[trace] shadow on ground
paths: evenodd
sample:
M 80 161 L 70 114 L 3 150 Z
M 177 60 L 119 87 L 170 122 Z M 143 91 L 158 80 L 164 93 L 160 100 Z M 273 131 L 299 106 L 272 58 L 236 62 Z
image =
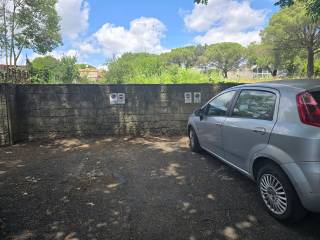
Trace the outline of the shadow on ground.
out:
M 189 151 L 186 138 L 159 138 L 128 138 L 68 139 L 45 143 L 28 143 L 0 149 L 0 239 L 12 239 L 16 240 L 37 239 L 73 240 L 80 239 L 186 239 L 190 240 L 205 239 L 237 240 L 248 239 L 320 239 L 319 215 L 312 214 L 300 223 L 293 225 L 285 225 L 278 222 L 268 215 L 258 201 L 253 182 L 209 155 L 205 154 L 194 154 Z

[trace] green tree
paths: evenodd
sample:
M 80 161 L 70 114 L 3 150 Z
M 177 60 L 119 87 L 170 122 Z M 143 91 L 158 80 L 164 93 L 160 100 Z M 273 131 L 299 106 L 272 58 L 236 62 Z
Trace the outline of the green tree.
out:
M 304 50 L 307 54 L 308 65 L 307 76 L 311 78 L 314 74 L 314 58 L 315 54 L 320 52 L 320 21 L 313 21 L 310 17 L 306 15 L 306 11 L 304 5 L 296 3 L 292 6 L 284 9 L 273 15 L 266 29 L 262 31 L 261 36 L 264 43 L 273 47 L 277 51 L 297 51 Z
M 289 7 L 296 3 L 304 3 L 307 10 L 308 15 L 312 17 L 315 20 L 320 19 L 320 0 L 308 0 L 304 1 L 300 0 L 280 0 L 274 4 L 277 5 L 278 5 L 283 8 L 285 7 Z
M 106 79 L 108 83 L 111 83 L 116 84 L 114 83 L 120 84 L 128 82 L 133 75 L 134 75 L 133 71 L 134 71 L 132 64 L 130 64 L 130 62 L 123 60 L 125 59 L 120 58 L 120 59 L 110 62 L 108 66 L 109 70 L 106 75 Z
M 305 76 L 306 76 L 307 70 L 307 62 L 305 58 L 297 57 L 295 60 L 294 65 L 295 71 L 297 75 L 302 77 Z M 315 75 L 316 77 L 320 77 L 320 60 L 318 59 L 316 60 L 315 61 Z
M 39 54 L 45 54 L 52 51 L 55 48 L 61 44 L 61 39 L 59 23 L 60 18 L 58 16 L 55 7 L 57 0 L 0 0 L 0 23 L 2 48 L 5 55 L 6 63 L 12 65 L 16 66 L 18 60 L 24 48 L 25 49 L 30 49 Z
M 42 57 L 35 58 L 32 62 L 28 64 L 29 71 L 31 76 L 30 81 L 33 83 L 73 83 L 79 80 L 79 69 L 77 65 L 76 66 L 77 58 L 73 57 L 64 56 L 59 60 L 51 56 L 46 56 Z
M 3 56 L 4 54 L 6 62 L 7 66 L 8 64 L 8 54 L 9 48 L 8 50 L 9 45 L 8 36 L 8 28 L 6 27 L 8 24 L 8 16 L 9 14 L 7 10 L 8 2 L 7 0 L 0 0 L 0 48 Z
M 200 4 L 208 4 L 208 0 L 194 0 L 195 3 Z
M 157 76 L 161 75 L 165 68 L 165 62 L 162 58 L 157 55 L 142 53 L 132 54 L 134 53 L 128 53 L 123 55 L 119 58 L 108 64 L 108 69 L 109 69 L 106 75 L 107 81 L 111 83 L 129 83 L 134 77 L 139 76 L 147 78 L 148 77 Z
M 173 49 L 168 53 L 163 54 L 163 55 L 168 63 L 171 64 L 176 64 L 180 67 L 186 67 L 186 68 L 190 67 L 193 61 L 194 57 L 194 48 L 193 46 L 191 47 L 179 48 Z
M 61 79 L 63 83 L 74 83 L 78 81 L 80 76 L 79 71 L 79 69 L 76 64 L 77 62 L 77 58 L 75 57 L 63 56 L 60 61 L 59 68 L 61 75 Z
M 157 55 L 141 53 L 134 54 L 128 53 L 108 64 L 108 71 L 106 74 L 106 83 L 115 83 L 119 84 L 123 83 L 154 84 L 163 83 L 163 84 L 196 83 L 203 83 L 219 81 L 222 79 L 214 72 L 205 74 L 190 68 L 179 67 L 179 65 L 175 63 L 168 64 L 167 59 L 167 55 Z
M 286 70 L 289 75 L 293 75 L 296 73 L 295 58 L 300 55 L 300 52 L 295 49 L 294 50 L 290 49 L 281 49 L 283 50 L 276 49 L 272 46 L 265 43 L 257 44 L 259 43 L 251 43 L 247 48 L 247 55 L 246 53 L 247 62 L 249 66 L 256 66 L 260 68 L 266 69 L 270 72 L 272 76 L 276 76 L 279 69 Z
M 60 80 L 59 71 L 59 64 L 60 66 L 59 60 L 58 60 L 53 57 L 49 56 L 44 56 L 46 57 L 39 57 L 34 59 L 30 65 L 29 63 L 29 70 L 31 77 L 31 82 L 34 83 L 52 83 Z
M 162 55 L 169 64 L 176 64 L 181 67 L 184 67 L 188 68 L 192 67 L 196 65 L 198 61 L 198 58 L 204 53 L 205 49 L 206 48 L 200 45 L 199 45 L 197 46 L 191 46 L 180 48 L 172 49 L 171 52 L 163 54 Z
M 245 58 L 245 48 L 239 44 L 237 43 L 226 42 L 222 43 L 219 43 L 211 45 L 207 47 L 204 55 L 206 59 L 207 63 L 211 64 L 223 73 L 224 78 L 228 78 L 228 72 L 239 67 L 243 62 Z
M 247 48 L 247 52 L 246 56 L 248 63 L 249 66 L 257 66 L 258 68 L 267 69 L 271 74 L 271 75 L 275 76 L 280 63 L 279 55 L 273 49 L 268 46 L 264 44 L 251 43 Z
M 320 0 L 280 0 L 275 3 L 276 6 L 280 6 L 282 8 L 291 6 L 297 2 L 297 3 L 301 3 L 301 2 L 306 5 L 305 6 L 307 10 L 308 15 L 312 17 L 314 19 L 320 19 Z M 194 0 L 195 3 L 200 4 L 208 4 L 208 0 Z
M 301 2 L 304 3 L 307 10 L 308 15 L 315 19 L 315 20 L 320 19 L 320 0 L 303 0 L 305 1 L 299 0 L 280 0 L 275 3 L 276 6 L 280 6 L 282 8 L 289 7 L 296 3 L 296 2 L 301 3 Z M 208 4 L 208 0 L 194 0 L 195 3 L 200 4 Z

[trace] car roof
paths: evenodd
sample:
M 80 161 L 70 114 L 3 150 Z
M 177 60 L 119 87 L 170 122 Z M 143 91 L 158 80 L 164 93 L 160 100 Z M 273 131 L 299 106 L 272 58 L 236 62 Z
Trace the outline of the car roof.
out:
M 273 81 L 257 83 L 252 84 L 248 84 L 237 86 L 238 87 L 263 87 L 272 88 L 280 90 L 282 90 L 290 88 L 292 89 L 293 88 L 299 90 L 308 90 L 318 88 L 320 88 L 320 80 L 310 80 L 306 79 L 308 80 L 285 80 Z

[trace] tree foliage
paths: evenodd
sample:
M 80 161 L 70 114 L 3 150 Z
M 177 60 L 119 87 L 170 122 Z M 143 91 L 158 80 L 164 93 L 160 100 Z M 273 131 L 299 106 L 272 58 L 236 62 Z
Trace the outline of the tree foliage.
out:
M 276 6 L 280 6 L 282 8 L 286 7 L 291 6 L 294 4 L 294 0 L 279 0 L 281 1 L 277 1 L 275 4 Z
M 308 15 L 312 17 L 315 20 L 320 19 L 320 0 L 308 0 L 304 1 L 300 0 L 280 0 L 274 4 L 277 5 L 278 5 L 283 8 L 285 7 L 289 7 L 296 3 L 301 4 L 299 3 L 303 3 L 306 8 Z
M 257 44 L 259 43 L 251 43 L 247 48 L 247 53 L 246 57 L 247 59 L 247 63 L 251 66 L 255 66 L 255 67 L 268 70 L 272 76 L 276 77 L 279 70 L 285 70 L 288 74 L 292 76 L 297 73 L 298 70 L 295 62 L 295 58 L 300 55 L 300 52 L 296 50 L 286 49 L 278 50 L 280 49 L 275 49 L 272 45 L 265 43 Z
M 195 3 L 200 4 L 208 4 L 208 0 L 194 0 Z
M 45 54 L 52 51 L 56 47 L 61 44 L 61 39 L 59 23 L 60 18 L 58 16 L 55 7 L 57 0 L 0 0 L 0 28 L 1 30 L 0 35 L 1 49 L 4 53 L 7 65 L 16 65 L 19 58 L 24 48 L 25 49 L 30 49 L 39 54 Z
M 228 72 L 232 70 L 237 69 L 243 62 L 245 58 L 245 48 L 239 44 L 237 43 L 226 42 L 224 43 L 219 43 L 211 45 L 206 48 L 205 57 L 206 58 L 208 63 L 214 65 L 218 70 L 222 71 L 224 77 L 227 78 L 228 76 Z
M 72 83 L 76 82 L 79 78 L 79 70 L 77 66 L 76 67 L 77 59 L 76 57 L 63 56 L 60 61 L 61 77 L 62 82 L 67 83 Z
M 265 30 L 263 30 L 261 34 L 263 43 L 267 44 L 273 47 L 274 50 L 280 54 L 284 52 L 289 52 L 293 53 L 295 52 L 304 51 L 307 55 L 308 67 L 307 76 L 311 78 L 314 74 L 314 55 L 320 52 L 320 21 L 313 21 L 306 13 L 305 7 L 301 4 L 296 3 L 290 7 L 283 9 L 271 17 L 269 24 Z
M 296 3 L 302 3 L 305 5 L 307 12 L 307 14 L 315 20 L 320 19 L 320 0 L 278 0 L 275 4 L 276 6 L 280 6 L 282 8 L 289 7 Z M 208 0 L 194 0 L 195 3 L 200 4 L 208 4 Z
M 108 65 L 109 71 L 107 72 L 107 76 L 108 82 L 113 83 L 125 83 L 130 81 L 134 76 L 138 76 L 149 77 L 157 75 L 160 76 L 165 67 L 165 61 L 157 55 L 142 53 L 135 54 L 131 53 L 127 53 L 118 59 L 115 60 Z
M 60 79 L 59 72 L 59 61 L 56 59 L 50 56 L 47 56 L 43 57 L 39 57 L 33 60 L 33 62 L 29 64 L 29 69 L 31 76 L 31 81 L 35 83 L 49 83 L 54 82 Z
M 39 57 L 33 60 L 29 65 L 29 69 L 31 76 L 30 81 L 33 83 L 73 83 L 79 81 L 79 69 L 76 64 L 77 60 L 75 57 L 71 57 L 65 56 L 58 60 L 51 56 L 47 56 L 43 57 Z
M 247 58 L 248 64 L 252 66 L 256 66 L 263 69 L 268 69 L 270 72 L 274 72 L 278 66 L 279 62 L 279 57 L 273 49 L 273 48 L 265 44 L 252 43 L 248 46 L 247 51 Z
M 128 53 L 110 63 L 108 67 L 109 69 L 106 75 L 106 82 L 109 83 L 163 83 L 167 84 L 178 83 L 198 83 L 213 82 L 220 78 L 216 71 L 209 74 L 204 74 L 190 68 L 180 67 L 178 62 L 167 61 L 173 55 L 168 56 L 168 54 L 156 55 L 143 53 L 131 54 L 133 53 Z M 178 49 L 174 51 L 174 56 L 180 50 Z M 182 49 L 183 53 L 186 49 Z
M 191 46 L 174 49 L 169 52 L 158 55 L 142 53 L 128 53 L 113 61 L 108 64 L 109 70 L 106 74 L 106 83 L 155 83 L 212 82 L 219 78 L 221 73 L 226 79 L 230 71 L 238 69 L 245 64 L 249 67 L 254 66 L 265 69 L 275 76 L 278 70 L 285 69 L 288 73 L 312 76 L 319 73 L 319 61 L 316 54 L 320 52 L 320 24 L 318 19 L 320 0 L 279 0 L 277 4 L 284 8 L 272 17 L 266 29 L 261 32 L 262 43 L 252 43 L 246 48 L 237 43 L 220 43 L 207 46 Z M 31 49 L 35 52 L 42 54 L 50 51 L 61 43 L 61 37 L 59 33 L 59 18 L 55 9 L 56 0 L 0 0 L 0 47 L 4 51 L 7 63 L 15 65 L 23 49 Z M 81 81 L 79 74 L 79 69 L 86 68 L 86 64 L 76 64 L 76 58 L 64 57 L 59 60 L 52 57 L 42 57 L 34 60 L 29 66 L 33 82 L 56 83 L 71 83 Z M 208 0 L 193 0 L 198 4 L 208 4 Z M 204 73 L 199 71 L 205 69 Z
M 176 64 L 181 67 L 189 68 L 194 66 L 196 65 L 199 58 L 204 53 L 205 49 L 206 48 L 200 45 L 199 45 L 197 46 L 191 46 L 180 48 L 173 49 L 168 53 L 162 54 L 162 57 L 170 64 Z

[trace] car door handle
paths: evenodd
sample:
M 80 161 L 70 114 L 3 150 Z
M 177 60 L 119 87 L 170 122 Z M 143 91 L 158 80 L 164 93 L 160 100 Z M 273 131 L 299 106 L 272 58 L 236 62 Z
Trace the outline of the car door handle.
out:
M 265 135 L 266 133 L 266 129 L 262 127 L 258 127 L 253 130 L 253 131 L 258 134 Z

